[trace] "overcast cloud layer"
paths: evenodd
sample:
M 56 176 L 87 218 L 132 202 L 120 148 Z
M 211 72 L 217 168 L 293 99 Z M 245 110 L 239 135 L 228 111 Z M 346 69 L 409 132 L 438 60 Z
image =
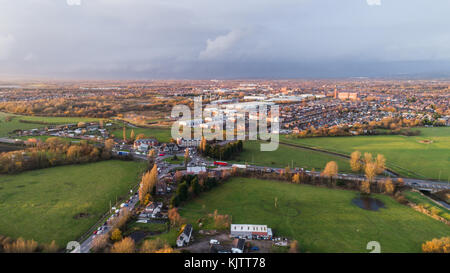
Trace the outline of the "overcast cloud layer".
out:
M 281 78 L 370 76 L 423 75 L 446 75 L 450 70 L 450 15 L 450 1 L 446 0 L 268 0 L 16 0 L 0 0 L 0 75 L 4 75 L 86 78 L 233 78 L 258 77 Z

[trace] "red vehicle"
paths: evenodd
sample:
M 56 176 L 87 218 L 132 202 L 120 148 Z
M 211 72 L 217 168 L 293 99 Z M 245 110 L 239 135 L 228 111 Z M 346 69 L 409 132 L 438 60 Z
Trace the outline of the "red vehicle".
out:
M 164 153 L 160 153 L 159 156 L 165 156 L 165 154 Z
M 219 161 L 214 161 L 214 165 L 228 166 L 227 165 L 229 164 L 227 162 Z

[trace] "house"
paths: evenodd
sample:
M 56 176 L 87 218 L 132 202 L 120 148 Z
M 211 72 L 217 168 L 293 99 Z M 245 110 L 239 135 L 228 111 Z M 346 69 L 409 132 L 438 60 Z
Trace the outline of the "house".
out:
M 244 252 L 245 244 L 245 239 L 239 239 L 237 238 L 233 240 L 231 251 L 233 253 L 242 253 Z
M 142 145 L 147 145 L 149 147 L 153 147 L 157 145 L 158 145 L 158 141 L 155 139 L 139 139 L 134 142 L 134 148 L 137 149 Z
M 178 247 L 182 247 L 188 244 L 190 241 L 193 229 L 193 228 L 191 224 L 186 224 L 188 225 L 185 225 L 181 233 L 178 237 L 176 243 Z
M 145 213 L 149 213 L 152 214 L 156 211 L 160 211 L 160 210 L 162 207 L 162 203 L 159 203 L 153 202 L 148 205 L 147 206 L 144 210 Z
M 138 146 L 138 151 L 141 152 L 147 152 L 149 149 L 149 145 L 145 144 L 142 144 Z
M 173 143 L 166 143 L 168 144 L 164 144 L 161 150 L 166 153 L 173 153 L 179 151 L 179 149 L 178 145 L 177 145 Z
M 271 228 L 268 228 L 267 225 L 260 225 L 238 224 L 232 224 L 230 229 L 232 230 L 230 232 L 232 237 L 237 237 L 242 238 L 244 237 L 250 239 L 271 239 L 273 234 Z
M 179 145 L 181 147 L 198 147 L 200 145 L 201 141 L 201 139 L 191 139 L 177 138 L 177 145 Z

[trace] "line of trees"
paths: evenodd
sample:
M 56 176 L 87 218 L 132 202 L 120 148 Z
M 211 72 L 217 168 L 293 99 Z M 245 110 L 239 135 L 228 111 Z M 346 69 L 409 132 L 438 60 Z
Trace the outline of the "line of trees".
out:
M 27 240 L 21 237 L 15 240 L 4 236 L 0 235 L 0 253 L 31 253 L 38 252 L 51 253 L 55 253 L 59 251 L 59 248 L 55 241 L 53 241 L 49 244 L 40 244 L 33 240 Z
M 241 140 L 223 145 L 214 144 L 212 145 L 207 142 L 205 138 L 202 138 L 199 148 L 200 151 L 203 156 L 207 156 L 215 159 L 224 160 L 229 160 L 235 155 L 243 151 L 243 144 L 242 140 Z
M 374 159 L 371 153 L 364 153 L 363 158 L 360 151 L 355 151 L 351 153 L 350 160 L 350 166 L 353 172 L 359 172 L 364 171 L 365 177 L 366 175 L 366 180 L 362 182 L 361 187 L 361 192 L 365 194 L 370 194 L 371 184 L 374 180 L 377 175 L 381 174 L 385 171 L 386 167 L 386 158 L 381 154 L 377 154 L 377 157 Z M 392 194 L 393 192 L 391 182 L 393 181 L 389 180 L 385 182 L 388 183 L 386 191 Z
M 372 121 L 365 124 L 355 123 L 352 127 L 346 126 L 330 126 L 332 127 L 325 126 L 317 128 L 312 126 L 297 133 L 292 134 L 293 137 L 298 138 L 316 137 L 337 136 L 368 135 L 375 135 L 398 134 L 410 136 L 419 135 L 421 131 L 417 130 L 412 130 L 409 128 L 427 124 L 419 120 L 415 119 L 412 120 L 399 118 L 386 117 L 379 121 Z M 376 129 L 378 129 L 385 129 L 382 131 Z
M 186 175 L 180 178 L 176 192 L 172 198 L 170 203 L 172 207 L 177 207 L 183 202 L 193 198 L 198 195 L 202 192 L 208 191 L 217 186 L 219 181 L 214 177 L 208 177 L 207 174 L 202 174 L 198 175 Z
M 107 141 L 104 147 L 98 147 L 88 143 L 87 141 L 82 141 L 79 143 L 72 143 L 53 137 L 48 139 L 43 143 L 37 143 L 35 147 L 28 148 L 23 151 L 14 151 L 0 154 L 0 174 L 10 174 L 25 171 L 63 165 L 93 162 L 110 159 L 112 155 L 111 153 L 112 145 L 111 141 Z

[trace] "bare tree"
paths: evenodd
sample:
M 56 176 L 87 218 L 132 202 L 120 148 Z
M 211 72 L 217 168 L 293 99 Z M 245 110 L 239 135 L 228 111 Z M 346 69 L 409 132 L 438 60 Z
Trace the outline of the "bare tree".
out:
M 387 178 L 384 184 L 385 188 L 385 193 L 391 195 L 394 193 L 395 189 L 395 187 L 391 179 L 389 178 Z
M 111 251 L 113 253 L 134 253 L 135 251 L 135 243 L 133 239 L 129 237 L 127 237 L 122 240 L 118 242 L 117 242 L 112 246 Z
M 352 171 L 357 172 L 361 170 L 362 168 L 361 158 L 361 154 L 359 151 L 355 151 L 351 153 L 350 164 Z
M 385 171 L 386 165 L 385 167 L 386 162 L 386 158 L 382 154 L 378 154 L 375 163 L 376 161 L 376 172 L 377 174 L 381 174 Z

